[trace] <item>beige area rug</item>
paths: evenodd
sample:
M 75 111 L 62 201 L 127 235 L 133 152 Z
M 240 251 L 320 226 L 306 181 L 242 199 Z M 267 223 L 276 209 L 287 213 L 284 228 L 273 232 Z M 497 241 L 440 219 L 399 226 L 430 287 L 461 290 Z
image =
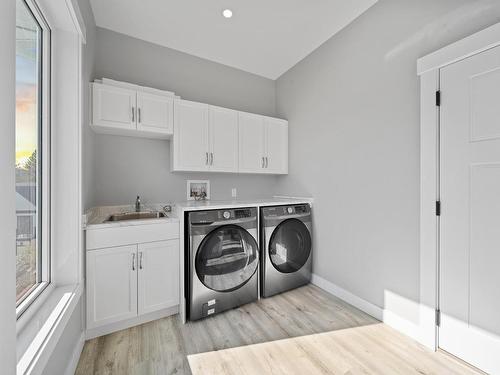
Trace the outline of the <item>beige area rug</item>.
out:
M 382 323 L 372 325 L 347 329 L 252 345 L 204 353 L 189 355 L 188 359 L 193 375 L 226 375 L 280 374 L 385 374 L 481 374 L 469 366 L 441 352 L 432 352 L 414 341 Z

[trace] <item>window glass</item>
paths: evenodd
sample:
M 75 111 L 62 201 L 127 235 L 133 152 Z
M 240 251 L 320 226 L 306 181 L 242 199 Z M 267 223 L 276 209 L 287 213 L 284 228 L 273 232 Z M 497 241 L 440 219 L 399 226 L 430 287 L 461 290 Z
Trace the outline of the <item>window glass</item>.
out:
M 15 167 L 16 177 L 16 210 L 17 220 L 16 243 L 16 296 L 18 303 L 40 282 L 41 258 L 40 234 L 41 212 L 41 171 L 40 164 L 41 124 L 41 53 L 42 29 L 26 4 L 21 0 L 17 0 L 16 5 L 16 118 L 15 123 L 16 141 L 15 154 L 16 163 Z

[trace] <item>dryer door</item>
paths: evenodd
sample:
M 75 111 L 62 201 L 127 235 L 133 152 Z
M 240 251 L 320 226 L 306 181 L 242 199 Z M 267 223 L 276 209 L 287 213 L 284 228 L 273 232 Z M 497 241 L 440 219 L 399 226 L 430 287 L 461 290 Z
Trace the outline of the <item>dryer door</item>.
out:
M 276 269 L 282 273 L 292 273 L 301 269 L 307 261 L 310 255 L 312 243 L 310 233 L 308 229 L 304 223 L 298 219 L 292 218 L 284 221 L 279 224 L 273 232 L 270 239 L 268 249 L 271 262 Z
M 246 230 L 236 225 L 225 225 L 215 229 L 206 236 L 201 243 L 198 248 L 195 259 L 195 267 L 198 278 L 206 287 L 219 292 L 229 292 L 239 288 L 249 281 L 256 271 L 258 264 L 258 245 L 254 237 Z

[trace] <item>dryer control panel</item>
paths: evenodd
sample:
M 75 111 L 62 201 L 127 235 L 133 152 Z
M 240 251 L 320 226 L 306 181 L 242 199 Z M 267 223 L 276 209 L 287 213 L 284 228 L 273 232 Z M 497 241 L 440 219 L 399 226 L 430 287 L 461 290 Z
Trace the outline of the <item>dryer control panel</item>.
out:
M 291 215 L 304 215 L 310 213 L 310 206 L 307 204 L 302 204 L 298 205 L 281 206 L 265 207 L 261 209 L 266 217 L 279 217 Z

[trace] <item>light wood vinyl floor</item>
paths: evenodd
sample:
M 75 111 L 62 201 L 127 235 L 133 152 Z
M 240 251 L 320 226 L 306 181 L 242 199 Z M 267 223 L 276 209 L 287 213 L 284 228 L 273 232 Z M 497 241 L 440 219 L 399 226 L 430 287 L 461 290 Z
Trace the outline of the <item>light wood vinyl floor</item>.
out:
M 198 374 L 421 374 L 475 374 L 470 368 L 441 353 L 432 353 L 412 340 L 400 334 L 368 315 L 312 285 L 304 287 L 234 309 L 200 321 L 181 324 L 176 315 L 91 340 L 86 342 L 76 371 L 77 375 L 180 374 Z

